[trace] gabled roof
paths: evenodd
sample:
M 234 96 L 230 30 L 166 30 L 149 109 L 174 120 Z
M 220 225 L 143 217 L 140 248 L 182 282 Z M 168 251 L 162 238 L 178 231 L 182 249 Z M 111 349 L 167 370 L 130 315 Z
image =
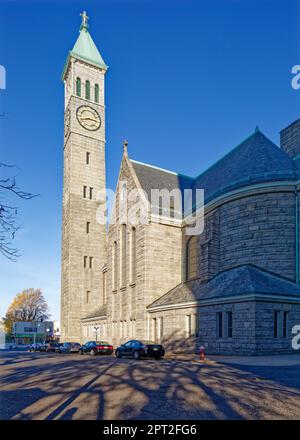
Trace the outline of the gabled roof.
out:
M 169 190 L 177 189 L 181 189 L 192 188 L 193 178 L 186 176 L 167 170 L 132 160 L 131 161 L 134 169 L 137 176 L 142 187 L 146 192 L 149 198 L 151 194 L 151 189 L 163 189 L 165 188 Z
M 204 172 L 194 179 L 193 189 L 204 189 L 206 202 L 226 191 L 239 188 L 239 187 L 253 183 L 258 183 L 283 179 L 292 179 L 299 178 L 300 174 L 292 159 L 282 150 L 278 147 L 262 133 L 257 128 L 254 133 L 227 154 Z
M 280 276 L 252 265 L 243 265 L 221 272 L 208 282 L 204 284 L 199 279 L 182 283 L 178 285 L 147 307 L 151 308 L 175 304 L 193 302 L 197 301 L 201 306 L 201 301 L 216 299 L 222 300 L 227 297 L 236 297 L 241 295 L 258 294 L 262 294 L 268 296 L 272 295 L 281 296 L 283 299 L 288 296 L 300 299 L 300 287 L 286 278 Z
M 181 202 L 183 208 L 184 202 L 184 189 L 192 189 L 193 178 L 179 174 L 160 168 L 147 164 L 131 160 L 132 165 L 142 188 L 146 193 L 148 197 L 149 201 L 151 201 L 151 189 L 158 190 L 166 189 L 169 191 L 180 189 L 181 193 Z M 181 218 L 181 213 L 177 212 L 175 215 L 175 217 Z

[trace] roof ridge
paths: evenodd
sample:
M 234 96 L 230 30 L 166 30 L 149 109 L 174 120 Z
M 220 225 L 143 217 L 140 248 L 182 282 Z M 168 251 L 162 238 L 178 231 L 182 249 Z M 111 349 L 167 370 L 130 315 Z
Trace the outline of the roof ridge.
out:
M 139 161 L 131 159 L 130 160 L 134 163 L 139 164 L 145 166 L 155 169 L 171 174 L 178 176 L 184 177 L 192 180 L 196 180 L 194 178 L 183 174 L 172 171 L 159 167 Z
M 228 156 L 232 153 L 244 143 L 250 139 L 252 137 L 254 138 L 256 135 L 261 134 L 264 136 L 264 134 L 260 131 L 255 131 L 248 136 L 242 141 L 237 145 L 231 149 L 231 150 L 226 153 L 219 159 L 211 165 L 205 170 L 198 175 L 194 180 L 196 180 L 201 176 L 202 176 Z

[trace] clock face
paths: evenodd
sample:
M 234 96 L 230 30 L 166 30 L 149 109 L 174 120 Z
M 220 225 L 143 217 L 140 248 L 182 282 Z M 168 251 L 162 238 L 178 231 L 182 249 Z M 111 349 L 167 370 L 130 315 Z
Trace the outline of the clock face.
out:
M 77 119 L 81 126 L 88 130 L 94 131 L 99 129 L 99 128 L 101 124 L 101 120 L 100 116 L 96 110 L 89 106 L 85 105 L 81 106 L 77 109 Z

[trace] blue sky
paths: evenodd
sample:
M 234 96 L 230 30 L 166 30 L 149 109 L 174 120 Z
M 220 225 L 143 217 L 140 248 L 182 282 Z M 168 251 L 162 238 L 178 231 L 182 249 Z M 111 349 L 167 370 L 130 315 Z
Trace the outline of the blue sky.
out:
M 17 292 L 29 287 L 41 287 L 50 306 L 53 320 L 59 317 L 63 129 L 63 85 L 60 78 L 67 52 L 75 44 L 80 24 L 80 12 L 85 8 L 90 18 L 90 32 L 105 61 L 110 67 L 106 76 L 107 136 L 107 187 L 115 188 L 122 151 L 122 141 L 126 138 L 129 142 L 129 155 L 135 159 L 192 176 L 197 175 L 250 134 L 256 125 L 277 144 L 279 140 L 279 130 L 300 116 L 300 92 L 291 88 L 291 67 L 300 63 L 300 3 L 292 0 L 207 1 L 173 0 L 132 1 L 120 0 L 29 2 L 28 1 L 0 1 L 0 64 L 5 66 L 7 73 L 7 90 L 0 90 L 0 113 L 5 112 L 5 118 L 0 118 L 0 161 L 16 165 L 14 171 L 20 187 L 41 196 L 25 203 L 20 202 L 22 228 L 15 241 L 23 253 L 17 263 L 13 263 L 0 256 L 0 316 L 4 315 L 7 307 Z

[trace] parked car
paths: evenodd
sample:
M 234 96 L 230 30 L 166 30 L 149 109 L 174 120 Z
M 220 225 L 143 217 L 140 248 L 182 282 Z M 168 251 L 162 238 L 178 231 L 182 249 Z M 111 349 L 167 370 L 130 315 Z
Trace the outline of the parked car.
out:
M 14 344 L 10 346 L 10 349 L 15 350 L 27 350 L 29 348 L 29 344 Z
M 61 344 L 60 344 L 56 351 L 60 352 L 61 353 L 78 353 L 81 346 L 81 344 L 77 342 L 65 342 Z
M 32 343 L 29 347 L 29 351 L 31 352 L 40 351 L 40 349 L 41 343 Z
M 140 340 L 131 340 L 118 347 L 115 351 L 116 357 L 120 358 L 126 356 L 134 357 L 135 359 L 139 359 L 143 357 L 148 357 L 158 359 L 162 358 L 165 354 L 164 347 L 160 344 L 156 343 L 152 341 Z
M 61 353 L 61 349 L 63 345 L 63 343 L 58 343 L 56 347 L 55 348 L 55 352 L 60 353 Z
M 100 341 L 96 342 L 97 341 L 90 341 L 82 345 L 79 349 L 79 354 L 81 354 L 82 355 L 86 353 L 92 355 L 103 354 L 107 354 L 111 355 L 113 352 L 113 346 L 110 344 L 104 341 Z
M 58 346 L 58 342 L 54 340 L 48 340 L 41 344 L 40 347 L 39 351 L 44 352 L 55 352 L 55 351 Z

